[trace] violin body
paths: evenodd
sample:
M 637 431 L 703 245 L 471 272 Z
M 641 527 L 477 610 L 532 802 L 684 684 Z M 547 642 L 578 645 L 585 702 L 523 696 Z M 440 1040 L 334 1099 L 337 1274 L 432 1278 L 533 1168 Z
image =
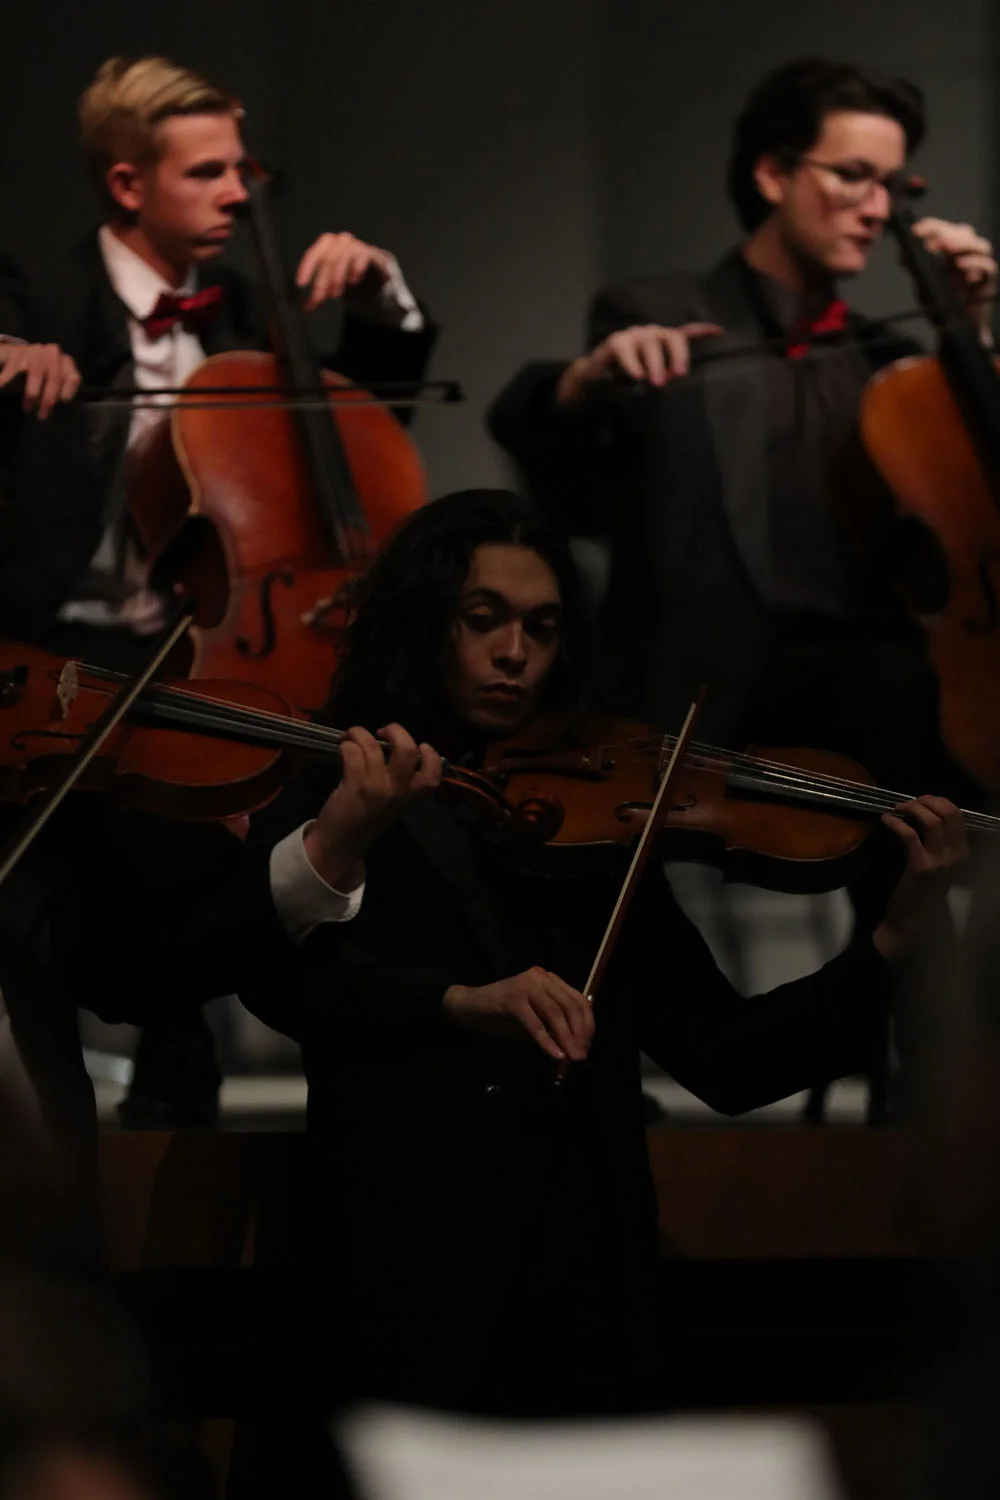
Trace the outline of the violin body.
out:
M 82 789 L 100 792 L 121 807 L 189 820 L 217 820 L 237 816 L 267 804 L 280 788 L 287 775 L 287 755 L 280 749 L 129 720 L 111 732 L 80 784 Z M 0 802 L 24 803 L 58 783 L 86 732 L 115 695 L 119 682 L 26 644 L 0 641 Z M 224 698 L 227 705 L 290 716 L 291 708 L 279 695 L 256 684 L 203 682 L 183 684 L 183 693 L 197 700 Z
M 983 788 L 1000 791 L 1000 508 L 998 497 L 940 360 L 931 356 L 900 361 L 876 375 L 865 390 L 861 411 L 861 436 L 870 458 L 894 494 L 897 514 L 922 532 L 927 545 L 911 549 L 916 565 L 906 571 L 901 584 L 909 608 L 925 632 L 928 654 L 940 685 L 940 719 L 943 738 L 958 762 Z
M 207 387 L 281 385 L 282 373 L 274 355 L 251 352 L 215 355 L 202 363 L 185 384 L 193 405 L 182 395 L 139 457 L 131 479 L 131 514 L 145 553 L 153 562 L 153 578 L 163 587 L 180 580 L 196 600 L 197 623 L 191 630 L 190 676 L 232 678 L 274 687 L 304 711 L 319 708 L 327 696 L 342 613 L 336 602 L 343 585 L 358 572 L 357 560 L 347 566 L 334 557 L 316 500 L 294 413 L 279 404 L 242 404 Z M 323 372 L 323 382 L 340 393 L 329 407 L 357 490 L 363 501 L 368 535 L 356 539 L 356 557 L 378 548 L 406 515 L 426 502 L 426 480 L 418 449 L 392 413 L 336 374 Z
M 746 758 L 695 748 L 684 766 L 672 794 L 657 849 L 662 858 L 712 865 L 727 878 L 778 891 L 812 893 L 837 889 L 849 882 L 863 866 L 871 816 L 826 810 L 779 789 L 780 781 L 767 793 L 749 783 L 756 779 L 745 770 L 749 761 L 801 770 L 807 778 L 833 778 L 860 791 L 872 784 L 867 772 L 843 756 L 805 749 L 751 750 Z M 589 741 L 584 749 L 496 747 L 482 769 L 503 794 L 509 809 L 505 834 L 513 849 L 526 863 L 555 876 L 588 873 L 616 864 L 641 831 L 664 769 L 667 742 L 646 725 L 619 721 Z

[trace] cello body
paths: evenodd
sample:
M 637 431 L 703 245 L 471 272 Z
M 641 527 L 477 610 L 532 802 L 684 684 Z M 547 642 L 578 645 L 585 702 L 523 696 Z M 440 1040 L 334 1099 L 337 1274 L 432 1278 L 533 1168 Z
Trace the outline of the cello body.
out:
M 336 664 L 337 635 L 344 616 L 338 598 L 344 584 L 359 573 L 399 522 L 428 498 L 419 450 L 390 410 L 342 378 L 318 368 L 304 325 L 297 292 L 283 260 L 267 202 L 268 175 L 252 165 L 247 183 L 247 211 L 270 308 L 275 353 L 244 352 L 211 356 L 191 374 L 170 415 L 138 457 L 130 483 L 132 520 L 150 565 L 153 585 L 168 593 L 180 584 L 196 603 L 188 663 L 192 676 L 232 677 L 274 688 L 304 711 L 323 705 Z M 325 386 L 357 392 L 356 401 L 298 400 L 296 393 L 315 392 Z M 278 399 L 239 398 L 211 387 L 275 387 Z
M 334 601 L 358 568 L 356 558 L 346 564 L 336 556 L 322 518 L 293 410 L 278 404 L 243 404 L 206 386 L 273 386 L 283 379 L 275 356 L 253 351 L 212 356 L 192 373 L 167 422 L 156 429 L 133 479 L 132 518 L 146 555 L 155 560 L 153 581 L 182 582 L 197 601 L 197 623 L 191 630 L 189 673 L 194 677 L 230 678 L 271 686 L 307 712 L 322 705 L 335 664 L 336 637 L 343 615 Z M 419 451 L 394 416 L 336 375 L 323 371 L 321 381 L 340 393 L 329 409 L 364 508 L 366 529 L 355 538 L 357 558 L 379 547 L 406 515 L 426 501 L 428 490 Z
M 957 761 L 983 788 L 1000 791 L 1000 509 L 988 462 L 981 457 L 940 360 L 929 356 L 900 361 L 877 374 L 867 387 L 861 410 L 861 436 L 870 458 L 894 494 L 897 515 L 924 534 L 923 560 L 902 585 L 908 606 L 924 632 L 928 657 L 940 684 L 939 713 L 942 736 Z

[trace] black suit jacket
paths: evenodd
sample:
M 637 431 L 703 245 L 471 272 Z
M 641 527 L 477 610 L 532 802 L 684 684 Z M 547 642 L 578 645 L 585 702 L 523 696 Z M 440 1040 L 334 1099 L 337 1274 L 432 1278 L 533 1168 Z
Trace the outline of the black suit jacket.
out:
M 74 405 L 56 410 L 46 425 L 26 420 L 6 435 L 4 507 L 0 513 L 0 632 L 26 639 L 39 639 L 88 566 L 102 534 L 102 517 L 124 455 L 130 419 L 129 409 L 89 409 Z M 10 266 L 6 285 L 21 335 L 35 342 L 55 342 L 74 358 L 87 385 L 126 386 L 134 383 L 127 311 L 108 279 L 96 233 L 79 245 L 61 271 L 40 288 Z M 339 348 L 323 361 L 353 380 L 420 380 L 425 371 L 438 330 L 426 315 L 421 331 L 405 332 L 370 322 L 346 311 Z M 198 271 L 200 286 L 221 286 L 224 293 L 219 314 L 201 340 L 207 354 L 268 347 L 268 321 L 262 292 L 239 273 L 225 265 L 210 264 Z M 0 262 L 0 313 L 5 310 L 3 266 Z
M 205 903 L 170 950 L 175 957 L 187 946 L 215 957 L 184 962 L 210 989 L 233 987 L 252 1011 L 300 1039 L 309 1083 L 309 1120 L 315 1143 L 314 1242 L 339 1297 L 339 1345 L 353 1326 L 355 1360 L 370 1393 L 415 1400 L 493 1399 L 519 1349 L 517 1382 L 555 1378 L 552 1307 L 579 1309 L 592 1342 L 578 1348 L 569 1329 L 558 1378 L 594 1395 L 606 1368 L 624 1391 L 641 1378 L 655 1269 L 655 1205 L 646 1156 L 640 1085 L 640 1048 L 719 1111 L 738 1113 L 863 1066 L 885 1024 L 886 970 L 866 939 L 814 975 L 749 1001 L 735 993 L 656 870 L 640 894 L 596 1008 L 597 1032 L 591 1059 L 555 1089 L 552 1063 L 528 1040 L 475 1037 L 445 1019 L 441 999 L 450 984 L 484 985 L 538 963 L 581 985 L 614 897 L 616 880 L 549 881 L 511 874 L 445 805 L 422 800 L 370 852 L 362 911 L 351 924 L 322 926 L 296 951 L 282 937 L 267 882 L 267 855 L 274 840 L 315 813 L 330 783 L 319 775 L 297 784 L 257 818 L 242 870 Z
M 703 681 L 711 684 L 703 721 L 704 734 L 727 742 L 739 735 L 746 695 L 775 638 L 770 610 L 772 578 L 766 486 L 766 390 L 753 357 L 721 367 L 725 374 L 672 384 L 660 393 L 641 388 L 614 388 L 565 412 L 555 405 L 554 390 L 566 362 L 529 363 L 495 399 L 486 419 L 492 435 L 516 461 L 531 492 L 575 534 L 602 533 L 611 543 L 612 573 L 605 605 L 606 623 L 626 684 L 627 707 L 667 723 L 677 721 Z M 672 327 L 695 321 L 719 323 L 725 333 L 703 345 L 714 357 L 759 344 L 764 333 L 738 255 L 732 253 L 707 275 L 678 274 L 630 280 L 603 289 L 591 306 L 586 336 L 590 348 L 618 329 L 646 322 Z M 880 324 L 853 316 L 851 325 L 872 370 L 919 347 Z

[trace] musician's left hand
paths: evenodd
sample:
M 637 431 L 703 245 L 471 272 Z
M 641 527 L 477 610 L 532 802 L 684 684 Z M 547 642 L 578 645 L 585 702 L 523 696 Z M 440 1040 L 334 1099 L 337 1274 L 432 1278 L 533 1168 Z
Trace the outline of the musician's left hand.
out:
M 299 287 L 308 289 L 304 304 L 307 310 L 313 310 L 329 299 L 338 298 L 353 291 L 377 293 L 393 273 L 394 261 L 389 252 L 366 243 L 350 233 L 322 233 L 303 256 L 296 274 L 296 282 Z
M 925 925 L 928 911 L 947 891 L 956 870 L 970 855 L 962 812 L 946 798 L 923 796 L 898 806 L 893 812 L 882 815 L 882 822 L 895 832 L 905 845 L 907 857 L 905 869 L 890 898 L 884 918 L 872 936 L 876 949 L 890 962 L 904 956 Z
M 994 300 L 997 292 L 998 268 L 991 243 L 969 224 L 955 224 L 926 216 L 915 225 L 915 231 L 929 252 L 941 255 L 948 261 L 971 314 L 984 337 L 990 333 Z

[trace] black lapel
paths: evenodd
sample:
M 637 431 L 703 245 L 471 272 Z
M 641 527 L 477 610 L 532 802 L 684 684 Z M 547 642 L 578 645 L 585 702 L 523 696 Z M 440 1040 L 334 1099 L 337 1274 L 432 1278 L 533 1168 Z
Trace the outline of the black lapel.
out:
M 81 367 L 87 380 L 100 385 L 131 384 L 132 355 L 128 327 L 128 310 L 113 289 L 104 264 L 96 231 L 80 244 L 74 254 L 77 283 L 70 293 L 77 305 L 73 319 L 80 332 L 80 353 Z M 128 378 L 122 378 L 126 368 L 129 372 Z
M 203 334 L 202 343 L 207 355 L 244 350 L 264 349 L 268 348 L 267 321 L 262 299 L 249 281 L 230 267 L 210 265 L 199 270 L 198 283 L 200 288 L 217 286 L 222 289 L 223 297 L 216 317 Z
M 736 549 L 753 584 L 765 602 L 771 596 L 771 561 L 768 522 L 766 454 L 766 388 L 752 355 L 703 368 L 705 409 L 720 483 L 722 500 Z M 713 356 L 736 353 L 760 342 L 763 333 L 748 291 L 738 251 L 725 258 L 703 281 L 705 317 L 724 329 L 722 336 L 706 341 L 705 350 Z
M 402 817 L 402 821 L 448 890 L 463 921 L 498 979 L 523 971 L 538 960 L 538 952 L 532 952 L 529 935 L 504 919 L 484 878 L 475 855 L 471 835 L 446 809 L 429 797 L 416 800 Z

